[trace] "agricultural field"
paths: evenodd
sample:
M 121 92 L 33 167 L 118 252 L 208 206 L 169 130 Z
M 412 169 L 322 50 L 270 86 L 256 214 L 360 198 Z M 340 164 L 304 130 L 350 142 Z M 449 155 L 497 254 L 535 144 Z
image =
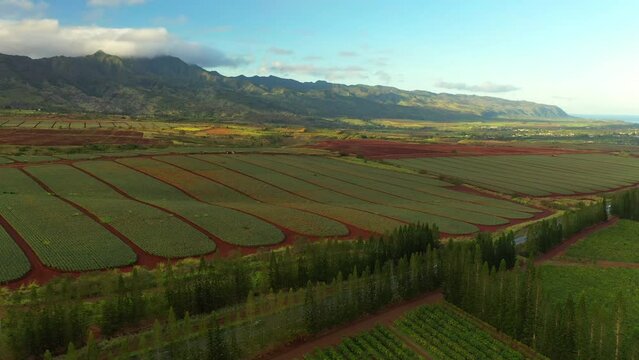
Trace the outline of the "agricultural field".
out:
M 186 157 L 181 161 L 173 162 L 174 165 L 157 160 L 137 158 L 119 160 L 120 162 L 166 182 L 202 201 L 210 204 L 219 205 L 246 213 L 275 224 L 283 226 L 301 235 L 329 237 L 348 235 L 348 229 L 342 224 L 336 221 L 288 207 L 263 203 L 233 189 L 193 172 L 193 161 Z M 206 163 L 199 162 L 205 169 L 209 167 Z
M 137 258 L 135 253 L 115 235 L 76 208 L 51 195 L 28 176 L 19 170 L 10 168 L 1 168 L 0 173 L 2 191 L 0 193 L 0 215 L 23 237 L 45 265 L 58 270 L 67 271 L 86 271 L 117 267 L 135 263 Z
M 385 360 L 404 359 L 408 360 L 415 359 L 424 359 L 408 347 L 395 334 L 385 327 L 378 326 L 372 330 L 360 334 L 354 337 L 350 337 L 343 340 L 339 345 L 324 349 L 320 349 L 304 357 L 305 360 L 315 360 L 332 359 L 339 360 L 376 359 Z
M 560 302 L 572 297 L 577 303 L 582 295 L 593 305 L 605 309 L 612 309 L 619 294 L 623 295 L 625 302 L 625 320 L 627 335 L 639 336 L 639 269 L 631 269 L 611 267 L 556 265 L 545 265 L 541 267 L 542 285 L 545 295 Z
M 65 165 L 32 166 L 27 171 L 42 181 L 58 195 L 83 207 L 106 223 L 108 223 L 147 253 L 165 258 L 177 258 L 202 255 L 213 252 L 215 248 L 215 243 L 197 230 L 177 218 L 172 214 L 142 203 L 129 199 L 98 180 L 75 168 Z
M 260 246 L 277 244 L 284 240 L 284 234 L 275 226 L 254 217 L 232 209 L 195 200 L 177 188 L 119 163 L 108 161 L 84 161 L 77 163 L 78 167 L 109 183 L 137 200 L 152 204 L 180 215 L 204 229 L 223 241 L 227 243 L 239 246 Z
M 0 225 L 0 265 L 0 284 L 2 284 L 19 278 L 25 275 L 31 268 L 29 261 L 20 248 L 4 229 Z
M 80 271 L 118 267 L 131 264 L 155 264 L 164 259 L 207 255 L 219 250 L 223 256 L 235 249 L 250 251 L 258 247 L 292 243 L 297 239 L 354 238 L 386 233 L 406 223 L 434 223 L 445 236 L 466 235 L 536 218 L 540 210 L 504 200 L 455 190 L 449 183 L 409 171 L 393 171 L 394 167 L 344 161 L 312 149 L 278 151 L 265 149 L 265 153 L 255 154 L 249 149 L 238 148 L 233 154 L 225 154 L 223 149 L 210 153 L 187 148 L 177 156 L 172 150 L 153 149 L 111 154 L 106 159 L 88 154 L 69 154 L 58 157 L 39 155 L 13 156 L 18 165 L 10 163 L 0 168 L 4 180 L 2 214 L 33 249 L 43 264 L 57 270 Z M 83 241 L 96 247 L 73 246 Z M 37 209 L 29 211 L 27 204 L 37 204 Z M 37 216 L 38 222 L 29 221 L 30 216 Z
M 428 305 L 414 310 L 396 322 L 396 327 L 428 352 L 433 359 L 521 359 L 544 358 L 535 354 L 524 354 L 492 336 L 477 325 L 476 320 L 471 320 L 468 315 L 452 308 L 447 305 Z
M 569 195 L 600 192 L 633 185 L 639 182 L 639 159 L 634 158 L 600 154 L 564 154 L 555 156 L 535 155 L 468 156 L 391 159 L 386 161 L 395 165 L 447 178 L 453 178 L 486 189 L 505 194 L 535 196 Z
M 621 219 L 613 226 L 598 231 L 594 233 L 570 247 L 563 257 L 576 260 L 601 260 L 618 262 L 639 263 L 639 222 Z

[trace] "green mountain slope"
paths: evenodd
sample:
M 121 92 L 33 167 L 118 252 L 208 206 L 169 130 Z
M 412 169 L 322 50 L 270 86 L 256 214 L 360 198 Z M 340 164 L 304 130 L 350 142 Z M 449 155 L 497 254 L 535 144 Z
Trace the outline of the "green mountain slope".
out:
M 569 116 L 559 107 L 519 101 L 510 101 L 496 98 L 464 95 L 438 94 L 425 91 L 406 91 L 391 87 L 356 85 L 349 86 L 321 81 L 306 83 L 275 77 L 225 77 L 214 71 L 207 71 L 197 66 L 187 64 L 175 57 L 137 58 L 122 58 L 99 52 L 85 57 L 58 57 L 38 59 L 0 54 L 0 107 L 31 109 L 38 108 L 49 111 L 98 113 L 217 119 L 293 122 L 302 120 L 340 117 L 367 118 L 395 118 L 438 121 L 477 120 L 496 118 L 564 118 Z

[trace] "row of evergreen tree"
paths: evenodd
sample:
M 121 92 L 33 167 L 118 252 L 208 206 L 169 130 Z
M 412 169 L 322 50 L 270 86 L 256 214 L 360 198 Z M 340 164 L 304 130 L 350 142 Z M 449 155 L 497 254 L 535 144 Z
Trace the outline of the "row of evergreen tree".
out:
M 626 305 L 622 296 L 618 296 L 614 307 L 606 308 L 593 304 L 582 294 L 577 302 L 573 297 L 563 300 L 548 298 L 543 291 L 541 279 L 543 275 L 530 261 L 526 268 L 518 266 L 507 272 L 505 261 L 496 269 L 489 267 L 487 263 L 482 261 L 480 248 L 455 243 L 446 250 L 446 275 L 443 288 L 446 300 L 492 325 L 501 331 L 522 342 L 552 359 L 628 359 L 639 358 L 639 337 L 632 333 L 625 331 L 630 325 L 625 315 Z
M 566 239 L 585 228 L 607 220 L 606 200 L 577 210 L 567 212 L 561 216 L 541 221 L 530 226 L 527 231 L 527 238 L 526 247 L 530 255 L 534 255 L 546 252 Z
M 203 261 L 193 272 L 176 274 L 169 267 L 165 273 L 164 284 L 160 291 L 144 291 L 149 278 L 139 276 L 136 270 L 126 278 L 120 276 L 113 294 L 100 301 L 90 302 L 70 298 L 60 302 L 34 302 L 27 306 L 13 306 L 8 309 L 8 325 L 3 333 L 18 358 L 41 355 L 47 349 L 55 353 L 65 348 L 71 341 L 76 348 L 83 346 L 88 329 L 98 327 L 101 334 L 105 336 L 119 335 L 125 329 L 135 328 L 145 321 L 151 321 L 155 318 L 165 319 L 169 309 L 173 310 L 178 318 L 183 318 L 188 312 L 192 315 L 206 314 L 227 307 L 243 303 L 250 297 L 283 290 L 296 289 L 333 281 L 340 274 L 351 274 L 354 269 L 358 269 L 357 277 L 372 273 L 383 264 L 394 261 L 400 266 L 411 261 L 411 255 L 439 247 L 437 227 L 422 224 L 403 226 L 388 234 L 370 239 L 345 242 L 330 241 L 309 243 L 281 251 L 273 251 L 255 256 Z M 66 329 L 62 333 L 51 329 Z M 267 278 L 260 282 L 255 278 Z
M 611 199 L 611 212 L 615 215 L 621 218 L 635 220 L 639 220 L 639 189 L 633 189 L 614 195 Z

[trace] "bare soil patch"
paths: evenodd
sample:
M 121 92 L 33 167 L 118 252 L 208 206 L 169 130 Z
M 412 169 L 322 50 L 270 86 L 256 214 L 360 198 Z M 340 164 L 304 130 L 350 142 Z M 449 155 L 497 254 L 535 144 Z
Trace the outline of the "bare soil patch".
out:
M 53 130 L 43 129 L 30 129 L 20 128 L 4 129 L 0 129 L 0 144 L 5 145 L 57 146 L 78 146 L 94 144 L 110 144 L 121 145 L 125 144 L 150 145 L 158 143 L 155 139 L 144 138 L 142 132 L 125 130 L 100 130 L 92 129 L 88 130 L 76 129 Z

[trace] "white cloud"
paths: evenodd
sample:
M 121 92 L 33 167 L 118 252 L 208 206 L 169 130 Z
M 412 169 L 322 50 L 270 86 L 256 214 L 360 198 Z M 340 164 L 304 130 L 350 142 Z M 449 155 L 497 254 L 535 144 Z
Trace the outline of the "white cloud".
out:
M 100 7 L 113 7 L 122 6 L 139 5 L 145 3 L 146 0 L 88 0 L 87 4 L 91 6 Z
M 363 79 L 367 78 L 365 69 L 357 66 L 335 67 L 322 67 L 311 64 L 288 64 L 280 62 L 275 62 L 263 69 L 269 72 L 274 72 L 288 76 L 289 75 L 304 75 L 329 80 L 352 79 Z
M 37 58 L 60 55 L 75 56 L 87 55 L 102 50 L 111 54 L 126 57 L 150 57 L 162 55 L 170 55 L 179 57 L 187 62 L 206 67 L 227 66 L 231 67 L 247 63 L 244 59 L 231 58 L 220 51 L 203 45 L 186 41 L 172 35 L 164 28 L 110 28 L 95 26 L 61 26 L 57 20 L 53 19 L 30 20 L 0 20 L 0 53 L 24 55 Z
M 43 1 L 21 0 L 0 0 L 0 18 L 11 18 L 22 17 L 27 15 L 34 16 L 41 16 L 49 5 Z
M 505 84 L 496 84 L 491 82 L 487 82 L 477 85 L 472 85 L 464 83 L 459 83 L 440 81 L 434 85 L 440 88 L 455 90 L 467 91 L 474 92 L 497 93 L 502 93 L 516 91 L 521 89 L 517 86 Z

